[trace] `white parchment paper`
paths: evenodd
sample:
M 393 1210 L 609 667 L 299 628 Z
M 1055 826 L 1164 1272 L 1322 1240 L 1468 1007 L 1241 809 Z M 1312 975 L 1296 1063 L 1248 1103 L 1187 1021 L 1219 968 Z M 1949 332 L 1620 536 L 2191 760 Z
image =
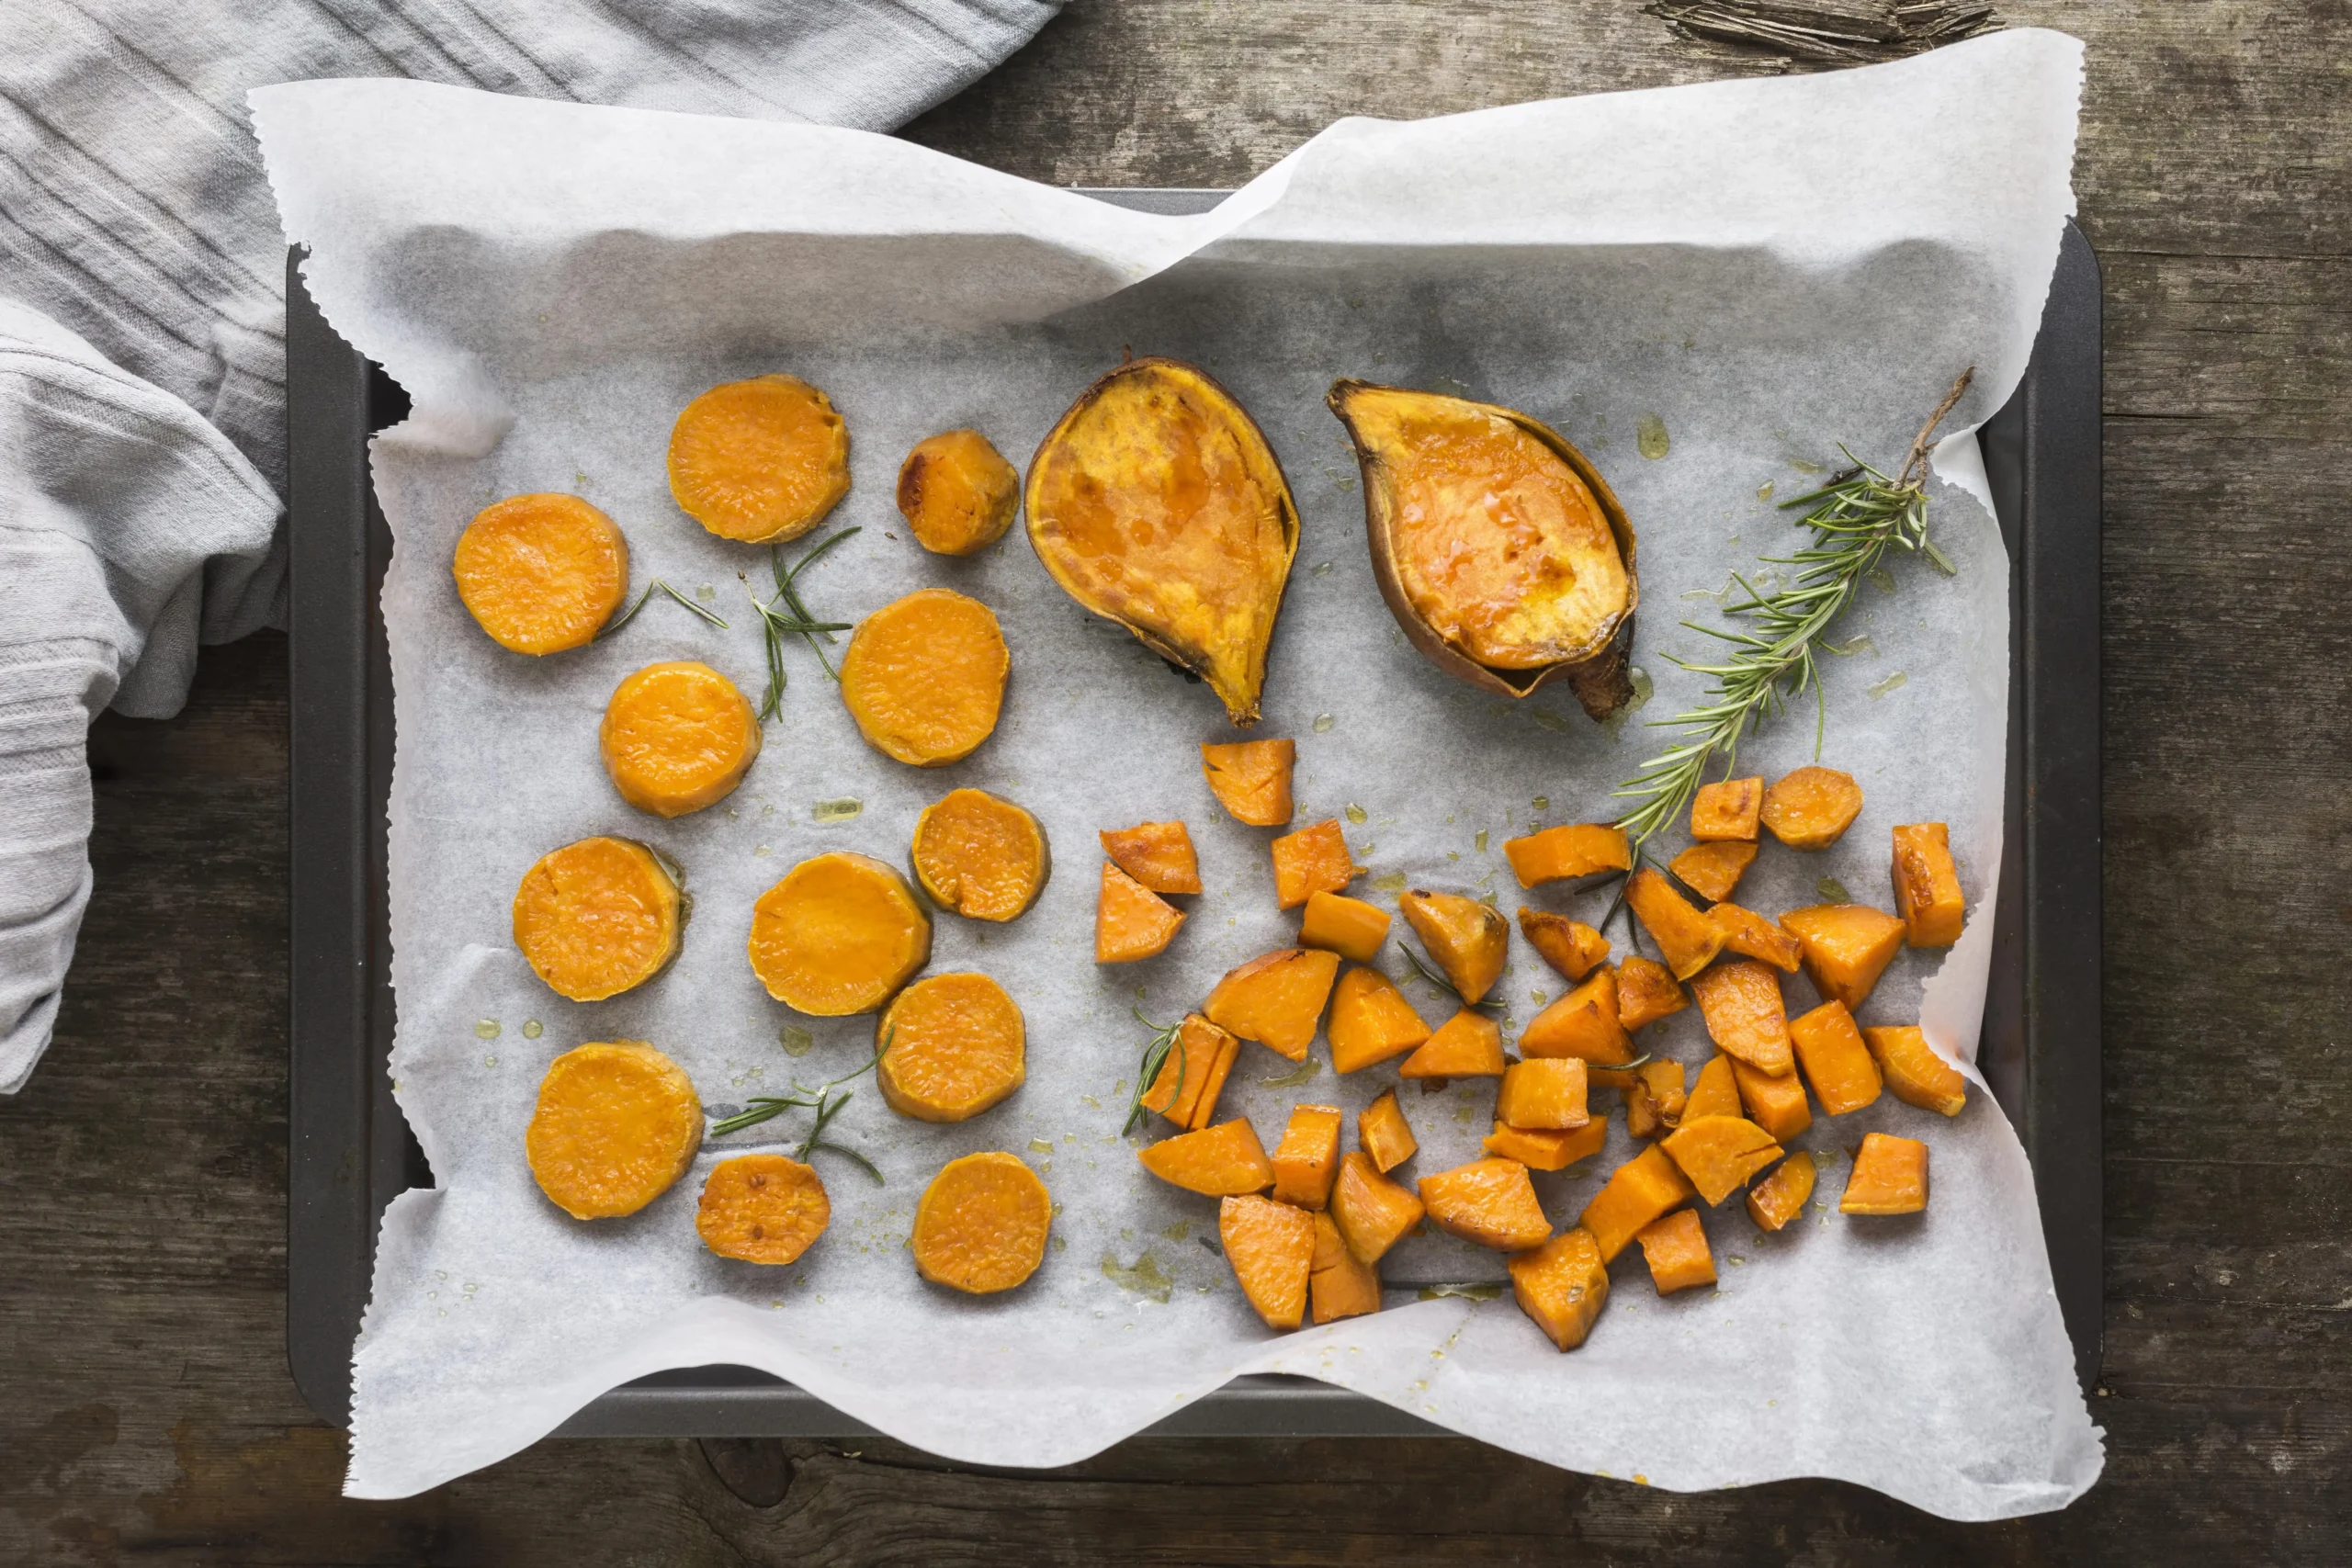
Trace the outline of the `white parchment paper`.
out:
M 399 721 L 391 829 L 397 1092 L 437 1178 L 387 1215 L 356 1372 L 350 1493 L 409 1495 L 518 1450 L 605 1388 L 661 1368 L 731 1362 L 769 1370 L 901 1439 L 972 1462 L 1050 1466 L 1089 1455 L 1248 1371 L 1303 1372 L 1548 1462 L 1683 1489 L 1838 1475 L 1953 1517 L 1995 1517 L 2063 1506 L 2101 1466 L 2052 1292 L 2027 1162 L 1988 1095 L 1951 1122 L 1891 1100 L 1801 1137 L 1826 1162 L 1815 1212 L 1767 1237 L 1733 1203 L 1706 1216 L 1722 1285 L 1661 1301 L 1630 1254 L 1590 1343 L 1561 1356 L 1503 1299 L 1418 1298 L 1420 1285 L 1502 1279 L 1499 1258 L 1436 1235 L 1412 1237 L 1387 1260 L 1387 1311 L 1284 1337 L 1261 1326 L 1214 1247 L 1215 1204 L 1148 1179 L 1118 1129 L 1146 1014 L 1175 1018 L 1232 965 L 1292 938 L 1272 903 L 1266 839 L 1215 808 L 1193 748 L 1230 734 L 1214 700 L 1057 590 L 1021 536 L 967 562 L 923 554 L 890 504 L 896 465 L 920 436 L 974 423 L 1018 463 L 1081 389 L 1131 349 L 1200 362 L 1252 409 L 1289 471 L 1304 527 L 1257 733 L 1297 739 L 1299 823 L 1339 816 L 1381 902 L 1409 882 L 1598 915 L 1598 897 L 1515 888 L 1500 842 L 1544 824 L 1594 819 L 1702 684 L 1666 656 L 1702 656 L 1728 573 L 1796 542 L 1775 505 L 1854 450 L 1889 465 L 1960 367 L 1979 368 L 1952 428 L 1966 431 L 2007 398 L 2029 355 L 2069 197 L 2080 50 L 2063 35 L 2020 30 L 1872 70 L 1526 105 L 1417 124 L 1342 121 L 1205 218 L 1148 218 L 862 133 L 565 106 L 388 81 L 300 83 L 254 96 L 270 174 L 325 314 L 414 395 L 414 417 L 377 442 L 375 480 L 398 543 L 385 592 Z M 729 1151 L 797 1142 L 800 1115 L 707 1145 L 695 1175 L 628 1221 L 572 1223 L 533 1187 L 521 1136 L 546 1063 L 582 1040 L 649 1039 L 684 1065 L 712 1108 L 850 1071 L 871 1052 L 871 1021 L 798 1020 L 763 996 L 743 957 L 752 901 L 799 858 L 841 848 L 903 863 L 916 812 L 962 784 L 1023 801 L 1047 824 L 1059 870 L 1033 912 L 1007 928 L 939 918 L 933 971 L 982 967 L 1007 984 L 1029 1021 L 1028 1082 L 1002 1106 L 957 1127 L 903 1122 L 865 1089 L 834 1124 L 888 1179 L 821 1155 L 835 1219 L 799 1265 L 766 1269 L 710 1257 L 691 1228 L 700 1169 Z M 995 607 L 1014 655 L 1002 725 L 966 763 L 922 773 L 870 752 L 805 649 L 756 768 L 724 806 L 665 824 L 628 809 L 597 765 L 596 720 L 616 682 L 655 659 L 705 659 L 758 696 L 761 649 L 738 578 L 766 556 L 709 537 L 672 504 L 662 458 L 675 411 L 713 382 L 775 368 L 824 386 L 852 431 L 854 488 L 832 521 L 865 529 L 804 580 L 819 613 L 852 619 L 921 584 L 949 584 Z M 1564 694 L 1510 705 L 1448 680 L 1405 646 L 1373 584 L 1353 462 L 1322 394 L 1340 374 L 1466 392 L 1534 412 L 1585 447 L 1640 530 L 1644 604 L 1634 660 L 1656 693 L 1632 721 L 1593 726 Z M 1927 1021 L 1940 1047 L 1966 1061 L 1981 1019 L 1998 850 L 2007 681 L 2006 560 L 1965 434 L 1943 446 L 1933 527 L 1958 576 L 1906 562 L 1860 599 L 1828 676 L 1827 761 L 1861 779 L 1869 805 L 1838 847 L 1809 856 L 1768 844 L 1739 897 L 1769 914 L 1819 900 L 1822 877 L 1885 905 L 1890 824 L 1947 819 L 1973 915 L 1952 953 L 1905 953 L 1876 988 L 1865 1021 Z M 448 574 L 456 535 L 493 497 L 576 489 L 627 530 L 636 575 L 708 593 L 729 633 L 659 600 L 616 637 L 538 661 L 499 650 L 466 617 Z M 540 987 L 508 941 L 512 889 L 539 853 L 599 831 L 647 838 L 683 862 L 696 905 L 681 961 L 637 994 L 576 1006 Z M 968 1301 L 922 1284 L 903 1247 L 915 1197 L 945 1159 L 981 1147 L 1023 1153 L 1062 1205 L 1046 1266 L 1017 1293 Z M 1098 829 L 1179 815 L 1192 825 L 1208 888 L 1162 958 L 1112 969 L 1090 962 Z M 1848 1222 L 1834 1213 L 1849 1150 L 1872 1127 L 1928 1140 L 1934 1203 L 1917 1218 Z M 1225 1094 L 1271 1144 L 1295 1100 L 1363 1106 L 1394 1069 L 1271 1085 L 1290 1065 L 1249 1045 Z M 1487 1080 L 1402 1098 L 1428 1173 L 1477 1156 L 1493 1091 Z M 1563 1224 L 1629 1150 L 1620 1120 L 1605 1154 L 1537 1186 Z M 1743 750 L 1743 770 L 1774 774 L 1812 757 L 1809 712 Z M 1562 985 L 1521 944 L 1503 988 L 1516 1025 Z M 1655 1029 L 1651 1047 L 1698 1064 L 1708 1050 L 1696 1008 Z

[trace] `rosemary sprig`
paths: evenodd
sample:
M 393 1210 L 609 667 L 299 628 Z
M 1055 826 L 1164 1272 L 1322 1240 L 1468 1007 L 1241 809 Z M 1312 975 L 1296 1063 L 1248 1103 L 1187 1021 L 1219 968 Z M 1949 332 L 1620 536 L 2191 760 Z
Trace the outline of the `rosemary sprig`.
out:
M 857 1151 L 822 1138 L 826 1127 L 854 1096 L 854 1091 L 845 1091 L 835 1100 L 831 1091 L 875 1069 L 890 1042 L 886 1034 L 868 1061 L 854 1072 L 811 1089 L 794 1081 L 794 1095 L 750 1098 L 744 1110 L 713 1124 L 709 1136 L 719 1137 L 775 1119 L 789 1109 L 811 1109 L 816 1114 L 809 1134 L 794 1156 L 805 1163 L 811 1153 L 820 1150 L 840 1154 L 856 1162 L 880 1185 L 886 1180 L 872 1162 Z
M 618 632 L 638 615 L 657 589 L 695 615 L 722 630 L 729 629 L 729 623 L 709 609 L 685 596 L 666 581 L 657 578 L 650 580 L 637 602 L 619 616 L 600 629 L 591 640 L 601 640 Z
M 827 553 L 862 529 L 853 525 L 811 546 L 788 570 L 781 559 L 780 547 L 771 547 L 771 566 L 776 592 L 768 601 L 762 601 L 741 573 L 738 573 L 762 622 L 769 681 L 758 716 L 763 721 L 777 716 L 787 679 L 782 651 L 785 637 L 798 635 L 816 654 L 830 678 L 839 679 L 819 641 L 832 642 L 831 633 L 853 628 L 851 623 L 818 622 L 802 600 L 797 581 L 801 572 Z
M 1138 1021 L 1154 1032 L 1142 1050 L 1135 1089 L 1120 1134 L 1130 1134 L 1146 1113 L 1143 1098 L 1159 1077 L 1171 1050 L 1177 1054 L 1179 1064 L 1177 1097 L 1181 1098 L 1184 1077 L 1188 1069 L 1187 1055 L 1181 1042 L 1182 1020 L 1171 1025 L 1159 1025 L 1136 1008 L 1131 1010 Z
M 1781 509 L 1807 508 L 1798 523 L 1813 531 L 1813 544 L 1787 557 L 1764 557 L 1765 563 L 1794 569 L 1795 581 L 1764 590 L 1734 574 L 1747 599 L 1724 605 L 1726 615 L 1748 617 L 1744 630 L 1725 631 L 1685 621 L 1686 626 L 1732 645 L 1733 652 L 1718 663 L 1674 662 L 1713 679 L 1703 705 L 1654 724 L 1681 731 L 1683 739 L 1649 761 L 1613 794 L 1638 802 L 1618 819 L 1637 844 L 1680 817 L 1709 770 L 1720 758 L 1723 778 L 1732 775 L 1740 739 L 1812 689 L 1817 700 L 1816 757 L 1826 733 L 1826 697 L 1815 658 L 1827 632 L 1891 547 L 1924 555 L 1948 575 L 1955 569 L 1928 538 L 1926 479 L 1931 434 L 1970 385 L 1973 367 L 1962 373 L 1917 434 L 1901 468 L 1892 477 L 1846 453 L 1855 466 L 1817 490 L 1782 503 Z
M 1503 1011 L 1503 1002 L 1498 998 L 1487 998 L 1473 1003 L 1464 998 L 1451 980 L 1426 962 L 1408 945 L 1399 941 L 1398 947 L 1409 964 L 1425 982 L 1446 994 L 1453 995 L 1461 1006 L 1483 1012 L 1494 1013 Z

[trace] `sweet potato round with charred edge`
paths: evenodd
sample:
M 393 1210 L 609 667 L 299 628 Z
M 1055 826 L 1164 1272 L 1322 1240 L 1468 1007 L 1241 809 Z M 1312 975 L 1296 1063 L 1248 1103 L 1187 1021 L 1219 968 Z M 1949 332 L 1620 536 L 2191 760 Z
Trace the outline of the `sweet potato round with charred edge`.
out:
M 926 1280 L 972 1294 L 990 1294 L 1016 1288 L 1033 1275 L 1045 1257 L 1052 1216 L 1052 1201 L 1044 1181 L 1017 1156 L 988 1150 L 952 1159 L 933 1179 L 919 1201 L 909 1245 L 919 1272 Z
M 896 504 L 920 544 L 932 553 L 967 557 L 994 544 L 1007 531 L 1019 507 L 1019 474 L 979 431 L 963 427 L 928 437 L 916 445 L 902 464 L 897 482 Z
M 486 634 L 509 650 L 538 656 L 584 646 L 594 638 L 626 597 L 629 560 L 622 532 L 603 512 L 575 495 L 537 492 L 507 498 L 480 511 L 459 537 L 453 558 L 453 572 L 461 600 Z

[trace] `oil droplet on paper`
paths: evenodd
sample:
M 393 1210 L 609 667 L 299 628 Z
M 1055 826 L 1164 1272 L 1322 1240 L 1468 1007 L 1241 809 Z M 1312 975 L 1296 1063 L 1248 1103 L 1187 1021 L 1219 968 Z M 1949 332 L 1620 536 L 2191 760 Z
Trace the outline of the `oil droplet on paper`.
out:
M 788 1056 L 798 1057 L 807 1055 L 814 1045 L 813 1036 L 808 1030 L 801 1026 L 787 1024 L 779 1029 L 779 1043 Z
M 1757 492 L 1757 498 L 1758 502 L 1770 502 L 1774 492 L 1774 483 L 1769 480 L 1760 485 Z
M 539 1039 L 543 1032 L 543 1026 L 539 1020 L 527 1020 L 523 1025 L 521 1032 L 527 1039 Z
M 1867 694 L 1873 700 L 1881 699 L 1907 683 L 1907 674 L 1899 671 L 1892 673 L 1881 681 L 1871 684 L 1866 688 Z
M 1567 722 L 1559 715 L 1540 708 L 1529 710 L 1530 716 L 1538 726 L 1555 732 L 1566 733 L 1569 728 Z
M 1872 639 L 1868 634 L 1860 634 L 1843 643 L 1824 640 L 1822 646 L 1828 651 L 1838 656 L 1849 656 L 1859 653 L 1867 653 L 1875 658 L 1878 651 Z
M 1145 1251 L 1133 1266 L 1121 1266 L 1114 1253 L 1103 1253 L 1100 1269 L 1104 1277 L 1126 1290 L 1165 1305 L 1171 1294 L 1173 1281 L 1150 1252 Z
M 820 824 L 842 822 L 854 819 L 863 813 L 863 801 L 854 797 L 842 797 L 815 801 L 812 807 L 812 818 Z
M 1547 796 L 1539 795 L 1532 797 L 1532 804 L 1533 809 L 1538 812 L 1548 811 L 1550 803 Z
M 1634 694 L 1630 702 L 1620 708 L 1619 713 L 1629 713 L 1644 705 L 1654 695 L 1655 686 L 1652 679 L 1645 669 L 1637 666 L 1629 668 L 1629 681 Z
M 494 1067 L 498 1066 L 499 1059 L 494 1054 L 484 1057 L 484 1066 L 489 1067 Z
M 704 584 L 697 587 L 695 591 L 695 598 L 700 602 L 707 604 L 713 602 L 717 596 L 714 585 Z
M 1333 728 L 1336 721 L 1334 715 L 1328 713 L 1316 716 L 1312 722 L 1312 728 L 1315 733 L 1328 733 Z
M 1503 1287 L 1499 1282 L 1446 1282 L 1421 1287 L 1418 1293 L 1418 1300 L 1430 1301 L 1446 1298 L 1455 1298 L 1484 1302 L 1499 1299 Z M 1442 1356 L 1442 1352 L 1432 1351 L 1432 1357 Z
M 1654 460 L 1665 457 L 1670 449 L 1670 439 L 1663 420 L 1656 413 L 1645 413 L 1638 418 L 1636 431 L 1638 450 L 1644 457 Z
M 1028 1148 L 1034 1152 L 1049 1155 L 1054 1152 L 1055 1145 L 1044 1138 L 1033 1137 L 1028 1142 Z
M 1487 829 L 1483 829 L 1478 830 L 1475 836 L 1475 846 L 1477 852 L 1483 854 L 1487 852 L 1489 833 Z
M 1316 564 L 1311 570 L 1311 575 L 1317 578 L 1327 577 L 1333 569 L 1333 561 L 1327 560 Z
M 496 1019 L 484 1018 L 479 1021 L 474 1027 L 474 1032 L 477 1037 L 486 1040 L 498 1038 L 502 1032 L 502 1026 Z
M 1068 1244 L 1065 1237 L 1058 1235 L 1055 1235 L 1051 1237 L 1052 1249 L 1057 1252 L 1066 1250 Z
M 1165 1228 L 1162 1233 L 1168 1239 L 1178 1242 L 1182 1242 L 1189 1238 L 1192 1226 L 1192 1221 L 1180 1219 Z
M 1816 894 L 1826 901 L 1837 904 L 1843 904 L 1851 902 L 1849 892 L 1842 883 L 1834 877 L 1825 875 L 1817 880 L 1815 886 Z
M 1347 819 L 1351 825 L 1362 825 L 1367 821 L 1368 814 L 1361 805 L 1351 803 L 1344 807 L 1344 813 Z
M 1389 873 L 1374 877 L 1372 886 L 1378 891 L 1393 894 L 1402 894 L 1408 886 L 1407 877 L 1402 873 Z
M 1865 576 L 1881 593 L 1892 595 L 1895 591 L 1896 585 L 1893 573 L 1883 566 L 1871 568 Z

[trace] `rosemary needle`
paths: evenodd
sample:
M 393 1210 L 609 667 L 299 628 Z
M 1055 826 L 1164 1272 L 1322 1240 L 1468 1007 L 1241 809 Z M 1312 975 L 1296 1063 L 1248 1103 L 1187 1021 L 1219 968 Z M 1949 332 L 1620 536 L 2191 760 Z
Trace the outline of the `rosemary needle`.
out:
M 1181 1096 L 1188 1062 L 1181 1041 L 1182 1022 L 1162 1026 L 1147 1018 L 1138 1008 L 1131 1010 L 1138 1021 L 1154 1032 L 1141 1054 L 1136 1087 L 1121 1130 L 1122 1135 L 1131 1133 L 1147 1111 L 1142 1099 L 1156 1083 L 1171 1050 L 1178 1055 L 1179 1076 L 1175 1096 L 1169 1101 L 1172 1106 Z
M 801 572 L 839 545 L 862 530 L 853 525 L 813 545 L 787 570 L 778 547 L 771 547 L 771 568 L 776 589 L 775 596 L 763 602 L 740 572 L 755 610 L 762 620 L 768 682 L 758 716 L 763 721 L 778 716 L 787 679 L 782 650 L 784 638 L 798 635 L 816 654 L 830 678 L 838 679 L 819 638 L 831 643 L 832 632 L 852 629 L 852 623 L 818 622 L 801 599 L 797 581 Z
M 1418 955 L 1412 948 L 1399 941 L 1398 949 L 1421 979 L 1439 990 L 1454 996 L 1462 1007 L 1484 1012 L 1501 1011 L 1503 1005 L 1499 999 L 1485 999 L 1473 1003 L 1464 998 L 1450 979 L 1436 971 Z
M 688 598 L 662 579 L 656 578 L 650 581 L 638 601 L 618 617 L 599 630 L 592 640 L 600 640 L 617 632 L 634 619 L 657 590 L 719 629 L 729 629 L 729 624 L 713 611 Z
M 811 1154 L 820 1150 L 839 1154 L 858 1163 L 879 1184 L 886 1184 L 882 1173 L 866 1156 L 844 1145 L 823 1139 L 826 1127 L 853 1096 L 854 1091 L 845 1092 L 837 1100 L 831 1098 L 831 1090 L 875 1069 L 888 1047 L 890 1038 L 886 1034 L 868 1061 L 852 1073 L 829 1081 L 813 1090 L 794 1083 L 795 1095 L 774 1097 L 754 1097 L 747 1100 L 745 1110 L 713 1124 L 709 1135 L 718 1137 L 772 1120 L 790 1109 L 810 1109 L 816 1112 L 813 1127 L 794 1156 L 805 1163 Z

